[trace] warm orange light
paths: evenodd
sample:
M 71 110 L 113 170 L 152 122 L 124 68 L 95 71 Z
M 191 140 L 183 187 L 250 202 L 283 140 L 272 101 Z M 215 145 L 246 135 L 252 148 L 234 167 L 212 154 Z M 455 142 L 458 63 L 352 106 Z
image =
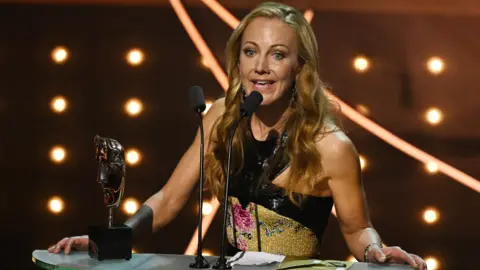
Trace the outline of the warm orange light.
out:
M 68 58 L 69 54 L 68 49 L 62 46 L 58 46 L 52 50 L 51 56 L 53 61 L 58 64 L 62 64 L 66 62 Z
M 361 169 L 363 171 L 367 166 L 367 161 L 365 157 L 361 155 L 359 157 Z
M 61 113 L 65 111 L 67 107 L 67 101 L 64 97 L 60 96 L 56 96 L 58 97 L 54 97 L 50 103 L 50 106 L 53 111 L 57 113 Z
M 203 202 L 202 213 L 204 215 L 210 215 L 213 211 L 213 207 L 211 203 L 209 202 Z
M 427 265 L 427 269 L 430 270 L 436 270 L 440 268 L 440 265 L 438 261 L 435 257 L 430 257 L 432 256 L 425 258 L 425 262 Z
M 64 147 L 60 146 L 56 146 L 52 148 L 50 152 L 50 157 L 52 161 L 56 163 L 60 163 L 64 161 L 66 157 L 66 151 Z
M 205 256 L 213 256 L 214 255 L 212 251 L 208 250 L 206 250 L 206 249 L 202 251 L 202 255 Z
M 431 208 L 424 210 L 423 217 L 424 221 L 429 224 L 432 224 L 437 222 L 439 218 L 439 213 L 436 209 L 432 208 Z
M 345 261 L 353 262 L 357 262 L 356 258 L 352 255 L 351 255 L 345 259 L 347 260 Z
M 143 108 L 143 104 L 140 100 L 136 98 L 131 98 L 133 99 L 130 99 L 126 102 L 125 107 L 126 112 L 131 116 L 136 116 L 140 114 L 142 112 Z
M 438 164 L 434 162 L 427 162 L 429 163 L 425 164 L 425 169 L 431 174 L 437 173 L 438 171 Z
M 370 65 L 370 63 L 369 59 L 363 56 L 359 56 L 354 59 L 353 64 L 354 69 L 361 73 L 364 72 L 365 72 L 369 69 Z
M 439 57 L 432 57 L 428 60 L 427 64 L 427 68 L 432 74 L 437 75 L 443 72 L 445 68 L 445 64 L 443 60 Z
M 359 104 L 356 106 L 356 110 L 362 114 L 367 116 L 370 115 L 370 109 L 365 105 L 363 104 Z
M 131 215 L 132 215 L 138 210 L 139 204 L 137 200 L 133 198 L 129 198 L 125 200 L 123 204 L 123 210 L 126 214 Z
M 64 208 L 64 203 L 63 199 L 57 196 L 53 196 L 55 197 L 51 197 L 48 202 L 48 208 L 50 212 L 54 214 L 58 214 L 62 212 Z
M 128 63 L 133 66 L 137 66 L 143 63 L 145 57 L 143 51 L 139 49 L 135 48 L 136 49 L 131 49 L 127 54 L 126 58 Z
M 142 156 L 139 150 L 135 149 L 130 149 L 126 151 L 126 160 L 129 165 L 135 165 L 139 164 L 142 158 Z
M 438 125 L 443 119 L 443 114 L 441 110 L 437 108 L 433 107 L 428 109 L 425 114 L 426 121 L 432 125 Z

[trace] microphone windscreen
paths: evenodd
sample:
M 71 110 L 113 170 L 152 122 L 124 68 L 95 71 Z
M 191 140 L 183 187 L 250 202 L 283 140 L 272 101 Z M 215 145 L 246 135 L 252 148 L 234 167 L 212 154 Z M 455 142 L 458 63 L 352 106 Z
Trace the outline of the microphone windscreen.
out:
M 189 98 L 191 107 L 197 112 L 202 113 L 206 108 L 205 101 L 203 93 L 203 89 L 199 86 L 192 86 L 189 90 Z
M 253 91 L 245 100 L 241 107 L 240 111 L 243 116 L 245 116 L 249 117 L 256 111 L 263 100 L 263 96 L 258 92 L 257 91 Z

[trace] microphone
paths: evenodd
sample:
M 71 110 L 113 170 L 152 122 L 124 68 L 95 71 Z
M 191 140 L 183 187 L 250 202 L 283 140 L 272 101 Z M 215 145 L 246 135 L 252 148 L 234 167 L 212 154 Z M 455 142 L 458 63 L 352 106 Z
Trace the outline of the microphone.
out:
M 245 100 L 240 109 L 240 118 L 233 126 L 230 136 L 227 161 L 227 167 L 224 194 L 223 224 L 222 233 L 221 251 L 220 256 L 216 263 L 213 267 L 213 269 L 230 269 L 233 267 L 231 265 L 227 265 L 225 255 L 225 241 L 226 229 L 228 205 L 228 196 L 230 177 L 231 154 L 232 150 L 232 143 L 234 135 L 239 124 L 244 117 L 249 117 L 256 111 L 263 100 L 263 96 L 259 93 L 254 90 Z
M 195 259 L 195 262 L 190 264 L 190 268 L 202 269 L 203 268 L 209 268 L 210 266 L 202 254 L 202 227 L 203 205 L 203 191 L 204 169 L 204 134 L 202 116 L 203 111 L 206 109 L 205 101 L 203 93 L 203 89 L 199 86 L 192 86 L 189 90 L 189 96 L 190 104 L 196 113 L 199 119 L 199 124 L 201 140 L 200 147 L 200 163 L 199 198 L 199 211 L 198 234 L 198 238 L 197 255 Z

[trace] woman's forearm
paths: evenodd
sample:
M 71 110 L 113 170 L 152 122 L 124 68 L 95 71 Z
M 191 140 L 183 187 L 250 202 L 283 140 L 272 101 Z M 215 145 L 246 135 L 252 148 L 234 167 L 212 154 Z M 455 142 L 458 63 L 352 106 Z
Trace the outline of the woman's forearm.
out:
M 365 228 L 352 233 L 345 233 L 344 236 L 349 249 L 354 257 L 359 261 L 363 261 L 364 257 L 365 250 L 368 245 L 375 243 L 381 244 L 382 242 L 380 237 L 374 228 Z

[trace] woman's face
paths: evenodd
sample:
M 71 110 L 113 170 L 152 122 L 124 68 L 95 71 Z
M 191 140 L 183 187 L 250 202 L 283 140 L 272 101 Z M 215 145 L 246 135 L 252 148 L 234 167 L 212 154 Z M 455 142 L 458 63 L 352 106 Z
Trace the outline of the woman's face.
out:
M 293 28 L 278 19 L 269 19 L 260 17 L 253 20 L 248 24 L 244 31 L 241 42 L 240 51 L 239 69 L 241 81 L 247 95 L 254 91 L 258 91 L 263 97 L 262 105 L 269 105 L 282 98 L 285 94 L 290 95 L 290 90 L 293 82 L 298 71 L 298 50 L 297 37 Z

